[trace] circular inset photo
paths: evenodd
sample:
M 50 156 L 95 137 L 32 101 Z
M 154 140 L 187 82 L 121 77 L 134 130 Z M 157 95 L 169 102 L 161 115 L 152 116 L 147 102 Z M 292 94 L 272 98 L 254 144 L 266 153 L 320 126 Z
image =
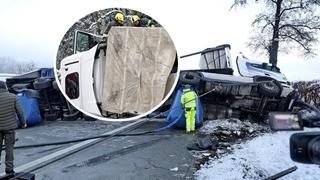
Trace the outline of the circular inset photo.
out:
M 82 18 L 71 26 L 62 39 L 57 52 L 55 72 L 59 88 L 71 104 L 86 114 L 106 120 L 127 120 L 136 119 L 146 115 L 159 107 L 169 96 L 177 81 L 178 73 L 178 62 L 176 49 L 173 42 L 168 33 L 157 21 L 147 15 L 134 10 L 122 8 L 110 8 L 102 10 L 96 11 Z

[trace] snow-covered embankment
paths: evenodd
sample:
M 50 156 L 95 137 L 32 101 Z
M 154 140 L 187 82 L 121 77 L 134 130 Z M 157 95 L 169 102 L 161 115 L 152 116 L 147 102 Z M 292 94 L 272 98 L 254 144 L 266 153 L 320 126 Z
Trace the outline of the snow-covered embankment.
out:
M 195 175 L 197 179 L 217 179 L 215 180 L 224 179 L 229 180 L 240 179 L 262 179 L 270 176 L 296 165 L 299 168 L 294 172 L 282 178 L 283 179 L 294 179 L 299 180 L 303 179 L 306 180 L 310 179 L 315 180 L 320 179 L 320 165 L 310 165 L 293 162 L 290 158 L 289 147 L 289 136 L 295 132 L 278 132 L 276 133 L 270 133 L 259 136 L 242 144 L 236 144 L 232 146 L 233 152 L 218 159 L 211 159 L 206 165 L 202 166 L 200 170 L 197 171 Z M 306 131 L 319 131 L 320 129 L 309 129 Z

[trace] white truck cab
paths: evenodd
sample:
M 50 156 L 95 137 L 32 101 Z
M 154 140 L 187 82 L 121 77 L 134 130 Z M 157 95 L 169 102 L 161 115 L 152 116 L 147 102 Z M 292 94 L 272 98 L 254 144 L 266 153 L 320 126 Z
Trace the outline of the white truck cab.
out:
M 261 62 L 252 60 L 242 55 L 238 55 L 236 61 L 237 67 L 240 75 L 244 77 L 264 76 L 273 78 L 280 82 L 282 85 L 282 86 L 286 87 L 290 86 L 290 84 L 287 79 L 285 75 L 281 73 L 280 69 L 278 67 L 274 66 L 273 66 L 269 63 Z
M 104 73 L 100 71 L 103 68 L 98 68 L 98 64 L 102 64 L 103 49 L 101 53 L 98 47 L 100 47 L 104 44 L 99 44 L 95 41 L 94 37 L 101 38 L 101 37 L 88 33 L 81 31 L 76 31 L 75 34 L 74 55 L 69 56 L 65 58 L 61 61 L 61 65 L 58 73 L 60 77 L 61 86 L 65 93 L 76 106 L 86 111 L 95 115 L 102 116 L 97 104 L 99 101 L 97 96 L 96 98 L 97 90 L 102 88 L 97 88 L 101 83 L 96 83 L 104 76 L 98 76 L 98 74 Z
M 61 62 L 60 75 L 61 81 L 61 85 L 65 92 L 67 96 L 71 99 L 74 104 L 82 109 L 84 109 L 89 112 L 96 115 L 100 115 L 100 113 L 96 101 L 94 89 L 94 82 L 93 71 L 95 58 L 94 58 L 98 45 L 88 51 L 82 52 L 66 58 Z

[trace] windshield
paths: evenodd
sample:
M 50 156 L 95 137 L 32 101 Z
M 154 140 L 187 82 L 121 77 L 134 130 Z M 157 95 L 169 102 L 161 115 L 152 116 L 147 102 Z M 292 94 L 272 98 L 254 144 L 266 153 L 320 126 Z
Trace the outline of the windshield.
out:
M 270 65 L 266 63 L 259 64 L 251 63 L 247 63 L 248 65 L 256 68 L 268 70 L 274 72 L 280 73 L 280 69 L 278 67 L 271 65 Z

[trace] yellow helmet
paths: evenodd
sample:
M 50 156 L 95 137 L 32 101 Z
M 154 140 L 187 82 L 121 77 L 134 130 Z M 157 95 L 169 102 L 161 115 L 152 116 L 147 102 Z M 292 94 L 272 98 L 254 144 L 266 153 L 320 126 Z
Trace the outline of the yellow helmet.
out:
M 131 21 L 134 23 L 140 20 L 140 17 L 138 15 L 134 15 L 131 17 Z
M 123 14 L 121 13 L 117 13 L 115 16 L 115 20 L 117 20 L 119 22 L 123 23 L 125 19 Z

